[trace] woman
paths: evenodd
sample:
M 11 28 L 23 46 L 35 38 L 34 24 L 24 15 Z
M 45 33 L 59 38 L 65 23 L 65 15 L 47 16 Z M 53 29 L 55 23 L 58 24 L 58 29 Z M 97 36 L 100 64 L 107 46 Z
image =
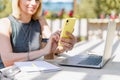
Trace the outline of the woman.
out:
M 45 20 L 42 16 L 40 16 L 42 12 L 41 11 L 41 7 L 42 1 L 40 0 L 12 0 L 12 7 L 13 11 L 11 16 L 4 18 L 0 20 L 0 58 L 1 56 L 0 68 L 1 68 L 13 65 L 15 61 L 22 61 L 33 60 L 42 56 L 45 55 L 52 53 L 59 52 L 57 48 L 57 46 L 60 34 L 60 31 L 58 31 L 52 34 L 51 33 L 47 24 Z M 76 41 L 74 36 L 71 34 L 67 32 L 66 34 L 71 38 L 69 39 L 61 38 L 60 41 L 62 45 L 63 43 L 63 51 L 69 50 L 72 49 L 73 46 L 75 42 Z M 49 39 L 45 47 L 43 49 L 40 44 L 41 42 L 41 37 L 44 38 L 49 38 Z M 49 36 L 50 35 L 52 36 Z

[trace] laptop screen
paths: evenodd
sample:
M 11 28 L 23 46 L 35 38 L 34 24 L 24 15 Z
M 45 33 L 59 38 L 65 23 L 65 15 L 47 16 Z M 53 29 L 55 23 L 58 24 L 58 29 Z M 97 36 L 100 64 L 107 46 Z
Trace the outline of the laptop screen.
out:
M 115 34 L 116 26 L 116 25 L 115 21 L 111 21 L 108 23 L 107 36 L 106 37 L 105 48 L 103 56 L 103 65 L 109 58 L 110 60 L 111 55 L 113 42 Z

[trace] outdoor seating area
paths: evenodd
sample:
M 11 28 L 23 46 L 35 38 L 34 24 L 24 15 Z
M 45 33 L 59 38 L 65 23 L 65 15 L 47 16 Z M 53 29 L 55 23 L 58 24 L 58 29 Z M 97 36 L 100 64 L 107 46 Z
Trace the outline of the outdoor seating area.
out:
M 0 80 L 120 80 L 120 0 L 0 0 Z
M 10 74 L 7 75 L 12 78 L 14 80 L 119 80 L 120 78 L 120 72 L 119 68 L 120 64 L 120 57 L 119 59 L 120 55 L 119 51 L 120 49 L 120 41 L 119 39 L 117 40 L 116 38 L 116 41 L 113 46 L 113 49 L 112 54 L 113 52 L 111 59 L 107 62 L 102 69 L 87 68 L 77 67 L 61 66 L 59 65 L 59 61 L 60 62 L 64 59 L 68 57 L 76 55 L 80 53 L 82 54 L 84 52 L 88 51 L 94 47 L 96 48 L 96 50 L 101 49 L 102 46 L 99 46 L 95 47 L 97 45 L 101 42 L 101 40 L 97 40 L 85 41 L 80 42 L 76 44 L 73 50 L 67 52 L 63 52 L 65 53 L 61 54 L 61 56 L 57 56 L 54 60 L 45 60 L 48 62 L 58 66 L 61 67 L 62 70 L 60 71 L 51 72 L 47 73 L 41 72 L 20 72 L 14 75 Z M 5 68 L 2 70 L 3 72 L 6 71 L 6 72 L 11 73 L 12 73 L 12 72 L 7 72 L 13 69 L 14 69 L 14 66 L 11 67 Z M 3 80 L 10 80 L 5 78 L 4 78 Z M 40 58 L 40 60 L 42 59 L 44 58 Z M 69 78 L 68 76 L 69 74 Z M 102 44 L 99 44 L 100 45 Z

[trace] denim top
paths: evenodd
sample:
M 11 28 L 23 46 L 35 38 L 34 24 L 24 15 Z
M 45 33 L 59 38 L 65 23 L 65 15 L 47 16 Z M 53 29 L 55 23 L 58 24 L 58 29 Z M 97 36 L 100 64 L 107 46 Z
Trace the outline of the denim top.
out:
M 17 53 L 24 52 L 32 51 L 40 49 L 40 40 L 41 34 L 40 30 L 41 32 L 41 27 L 39 21 L 37 20 L 32 20 L 28 23 L 22 23 L 16 19 L 12 16 L 9 16 L 8 19 L 10 20 L 12 31 L 11 38 L 10 36 L 11 40 L 11 43 L 13 51 L 13 52 Z M 0 68 L 4 67 L 3 66 L 3 64 L 0 58 Z

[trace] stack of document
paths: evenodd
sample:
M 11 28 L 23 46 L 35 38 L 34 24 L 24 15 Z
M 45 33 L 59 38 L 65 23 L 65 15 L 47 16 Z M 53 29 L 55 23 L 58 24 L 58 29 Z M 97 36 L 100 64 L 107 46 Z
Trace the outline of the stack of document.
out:
M 48 72 L 61 70 L 61 68 L 57 66 L 52 64 L 45 61 L 39 60 L 41 61 L 34 61 L 20 62 L 15 62 L 14 65 L 18 67 L 21 71 L 30 72 L 34 72 L 39 71 L 44 72 Z

